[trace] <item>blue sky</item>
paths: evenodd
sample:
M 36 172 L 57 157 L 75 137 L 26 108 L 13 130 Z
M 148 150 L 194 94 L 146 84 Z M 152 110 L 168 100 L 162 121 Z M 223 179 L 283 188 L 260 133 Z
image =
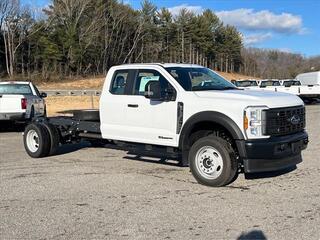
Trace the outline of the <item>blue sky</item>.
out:
M 152 2 L 159 7 L 168 7 L 174 15 L 183 7 L 198 14 L 205 9 L 211 9 L 226 23 L 234 25 L 243 33 L 245 45 L 254 47 L 278 49 L 285 51 L 303 54 L 305 56 L 311 56 L 320 55 L 320 0 L 225 0 L 153 0 Z M 22 0 L 23 3 L 27 3 L 35 7 L 40 7 L 48 4 L 49 0 Z M 140 0 L 123 0 L 123 2 L 131 5 L 136 9 L 140 8 Z

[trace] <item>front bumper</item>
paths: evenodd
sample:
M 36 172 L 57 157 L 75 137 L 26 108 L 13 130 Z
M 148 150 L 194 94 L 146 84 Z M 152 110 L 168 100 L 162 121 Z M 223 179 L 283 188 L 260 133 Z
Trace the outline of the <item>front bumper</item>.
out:
M 295 134 L 283 136 L 273 137 L 267 139 L 251 140 L 241 140 L 237 141 L 237 145 L 241 159 L 243 160 L 244 171 L 247 173 L 262 172 L 274 171 L 284 169 L 295 165 L 302 162 L 301 151 L 307 148 L 308 140 L 308 134 L 304 131 Z
M 0 120 L 25 120 L 26 116 L 25 113 L 0 113 Z

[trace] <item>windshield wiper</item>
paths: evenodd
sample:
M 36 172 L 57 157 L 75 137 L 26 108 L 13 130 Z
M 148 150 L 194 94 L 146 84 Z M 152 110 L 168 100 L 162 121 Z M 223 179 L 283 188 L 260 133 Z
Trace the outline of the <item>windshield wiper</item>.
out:
M 198 88 L 194 87 L 193 86 L 192 91 L 203 91 L 218 90 L 222 90 L 224 89 L 218 88 L 206 88 L 200 87 Z
M 231 87 L 216 88 L 212 88 L 206 87 L 208 88 L 202 87 L 194 87 L 193 86 L 192 91 L 203 91 L 218 90 L 240 90 L 239 88 Z

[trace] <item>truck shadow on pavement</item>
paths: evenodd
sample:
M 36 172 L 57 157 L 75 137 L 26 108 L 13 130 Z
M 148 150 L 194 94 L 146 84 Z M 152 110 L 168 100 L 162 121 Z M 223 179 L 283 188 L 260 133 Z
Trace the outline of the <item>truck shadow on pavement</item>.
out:
M 86 148 L 104 148 L 116 150 L 125 151 L 127 155 L 123 157 L 123 159 L 142 162 L 147 163 L 164 165 L 181 168 L 178 158 L 173 156 L 171 157 L 164 156 L 163 154 L 159 154 L 155 153 L 149 154 L 143 151 L 135 150 L 125 150 L 121 147 L 114 144 L 104 144 L 100 146 L 94 146 L 89 142 L 85 141 L 81 141 L 81 142 L 73 144 L 68 144 L 60 146 L 55 156 L 63 155 L 71 153 Z M 279 171 L 258 173 L 243 173 L 243 171 L 239 172 L 239 174 L 244 174 L 245 179 L 249 180 L 265 178 L 271 178 L 283 175 L 291 172 L 297 169 L 295 165 L 294 167 L 287 168 Z M 17 128 L 12 130 L 18 132 Z M 5 130 L 8 131 L 8 129 Z
M 304 100 L 305 105 L 320 105 L 320 98 L 319 100 L 311 101 Z
M 81 143 L 72 144 L 68 144 L 60 146 L 57 151 L 54 155 L 57 156 L 66 154 L 78 151 L 79 150 L 84 148 L 91 147 L 90 143 L 86 142 L 79 142 Z
M 181 167 L 177 159 L 169 159 L 159 156 L 149 156 L 142 154 L 130 152 L 126 153 L 129 155 L 136 155 L 134 156 L 125 156 L 124 159 L 132 160 L 141 162 L 157 164 L 173 166 L 177 167 Z
M 105 147 L 109 149 L 120 150 L 125 151 L 127 155 L 123 158 L 125 159 L 149 163 L 166 165 L 180 167 L 179 162 L 177 157 L 169 157 L 169 158 L 163 154 L 152 153 L 144 152 L 146 151 L 134 150 L 130 149 L 129 151 L 122 148 L 122 147 L 112 144 L 107 144 L 103 147 Z
M 246 232 L 241 234 L 237 239 L 238 240 L 267 240 L 267 238 L 263 232 L 264 231 L 258 230 L 251 230 L 253 231 Z
M 100 146 L 94 146 L 90 143 L 86 141 L 83 141 L 78 143 L 72 144 L 68 144 L 60 146 L 55 156 L 63 155 L 66 154 L 78 151 L 78 150 L 86 148 L 105 148 L 109 149 L 125 151 L 126 152 L 126 156 L 122 158 L 129 160 L 144 162 L 149 163 L 166 165 L 180 167 L 179 164 L 178 159 L 172 158 L 167 158 L 160 154 L 146 154 L 145 152 L 129 150 L 129 151 L 124 150 L 122 147 L 112 144 L 104 144 Z
M 254 173 L 245 173 L 245 179 L 249 179 L 247 180 L 253 179 L 270 178 L 280 176 L 291 172 L 297 169 L 296 165 L 282 170 L 270 172 Z
M 25 124 L 19 123 L 18 125 L 18 123 L 2 122 L 0 120 L 0 133 L 13 132 L 23 132 L 25 127 Z
M 177 157 L 167 157 L 162 154 L 152 153 L 154 154 L 149 154 L 145 152 L 142 152 L 138 150 L 132 150 L 126 151 L 122 147 L 112 144 L 105 144 L 101 146 L 92 146 L 88 141 L 83 141 L 76 144 L 69 144 L 60 146 L 58 152 L 54 155 L 62 155 L 74 152 L 84 148 L 104 148 L 116 150 L 125 151 L 126 152 L 126 156 L 123 157 L 123 159 L 142 162 L 146 163 L 155 164 L 165 165 L 175 167 L 181 167 L 179 161 Z M 287 168 L 282 170 L 270 172 L 254 173 L 244 173 L 245 179 L 249 180 L 278 177 L 282 175 L 287 174 L 297 169 L 294 165 L 293 167 Z M 242 170 L 239 174 L 243 174 Z

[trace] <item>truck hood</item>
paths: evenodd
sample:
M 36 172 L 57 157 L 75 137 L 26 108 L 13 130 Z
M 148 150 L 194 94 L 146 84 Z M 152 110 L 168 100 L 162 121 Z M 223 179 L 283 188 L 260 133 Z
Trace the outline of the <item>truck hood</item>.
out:
M 195 95 L 201 98 L 223 99 L 224 100 L 240 101 L 248 106 L 257 105 L 262 105 L 266 106 L 270 108 L 295 106 L 304 104 L 300 98 L 295 95 L 286 93 L 275 92 L 271 91 L 251 90 L 225 90 L 221 91 L 213 90 L 207 91 L 194 91 Z

